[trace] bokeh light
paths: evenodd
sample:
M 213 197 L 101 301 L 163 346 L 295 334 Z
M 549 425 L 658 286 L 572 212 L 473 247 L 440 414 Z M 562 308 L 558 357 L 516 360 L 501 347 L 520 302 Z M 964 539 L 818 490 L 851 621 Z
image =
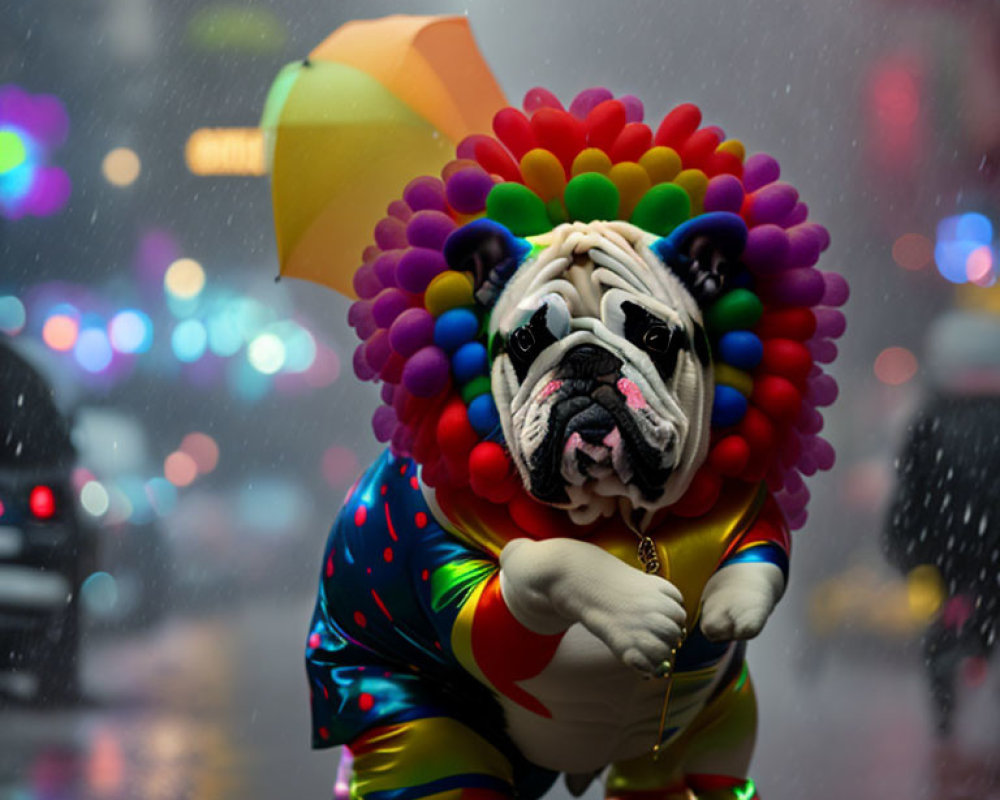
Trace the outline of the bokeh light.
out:
M 208 338 L 204 327 L 200 321 L 193 319 L 181 321 L 174 329 L 171 338 L 172 349 L 177 359 L 186 363 L 197 361 L 205 352 Z
M 129 354 L 147 352 L 152 344 L 153 334 L 153 324 L 149 316 L 140 311 L 130 309 L 121 311 L 113 317 L 109 325 L 109 336 L 112 346 L 119 352 Z
M 108 152 L 102 162 L 102 172 L 106 180 L 113 185 L 119 187 L 126 187 L 135 182 L 141 172 L 141 163 L 137 154 L 128 147 L 117 147 Z
M 189 485 L 196 479 L 198 471 L 197 466 L 193 458 L 185 452 L 179 451 L 174 451 L 167 456 L 164 462 L 164 477 L 172 484 L 177 487 L 184 487 Z
M 110 499 L 108 493 L 102 484 L 94 479 L 86 483 L 82 488 L 80 492 L 80 502 L 85 511 L 93 516 L 98 517 L 102 516 L 108 511 L 110 504 Z
M 177 503 L 177 490 L 174 484 L 165 478 L 155 477 L 145 483 L 145 493 L 150 504 L 157 515 L 163 517 L 170 515 L 175 510 Z
M 316 342 L 312 334 L 302 326 L 292 321 L 287 321 L 278 324 L 276 332 L 282 339 L 286 353 L 284 368 L 287 372 L 300 373 L 309 370 L 316 358 Z
M 10 335 L 16 335 L 22 331 L 26 323 L 26 309 L 18 297 L 10 295 L 0 296 L 0 332 Z
M 231 311 L 226 309 L 221 312 L 212 316 L 208 323 L 208 337 L 209 347 L 214 354 L 221 357 L 228 357 L 234 355 L 244 345 L 244 340 L 240 332 L 239 326 Z
M 43 325 L 42 338 L 46 345 L 56 351 L 67 351 L 73 348 L 77 341 L 79 330 L 78 322 L 72 316 L 61 314 L 56 314 L 49 317 Z
M 80 595 L 86 609 L 90 612 L 99 615 L 110 614 L 118 603 L 119 595 L 116 579 L 107 572 L 102 571 L 93 573 L 85 579 L 81 586 Z
M 219 448 L 214 438 L 202 432 L 192 432 L 184 437 L 179 448 L 181 452 L 188 454 L 195 462 L 198 472 L 202 474 L 208 474 L 216 468 L 219 458 Z
M 993 266 L 994 262 L 992 249 L 989 246 L 983 245 L 973 250 L 966 259 L 966 272 L 969 281 L 978 285 L 988 283 L 993 273 Z
M 876 357 L 874 364 L 874 372 L 878 380 L 888 385 L 895 386 L 904 384 L 914 377 L 918 368 L 918 362 L 914 354 L 906 348 L 893 346 L 886 348 Z
M 933 257 L 933 246 L 929 238 L 918 233 L 906 233 L 897 238 L 893 245 L 892 252 L 894 261 L 902 268 L 913 271 L 920 270 L 926 267 L 931 261 Z
M 285 363 L 286 355 L 285 345 L 278 336 L 272 333 L 264 333 L 253 339 L 248 348 L 248 360 L 255 370 L 265 375 L 271 375 L 279 371 Z
M 26 161 L 28 156 L 24 138 L 16 130 L 6 129 L 0 131 L 0 174 L 9 172 L 20 166 Z
M 994 258 L 992 250 L 993 226 L 989 219 L 981 214 L 971 212 L 944 218 L 938 223 L 934 257 L 938 270 L 948 281 L 960 284 L 973 280 L 977 282 L 988 282 L 992 279 Z M 984 268 L 988 257 L 989 267 Z M 970 272 L 978 277 L 971 279 Z
M 53 95 L 33 95 L 14 85 L 0 86 L 0 216 L 13 220 L 28 216 L 44 217 L 56 213 L 66 205 L 71 192 L 71 182 L 65 170 L 50 163 L 52 152 L 64 143 L 69 130 L 69 120 L 63 103 Z
M 106 332 L 101 328 L 91 327 L 81 331 L 73 348 L 74 356 L 83 369 L 91 373 L 99 373 L 106 369 L 111 363 L 113 358 L 113 352 Z
M 205 274 L 201 265 L 195 260 L 188 258 L 182 258 L 173 262 L 168 268 L 164 276 L 164 284 L 167 291 L 179 299 L 189 299 L 197 296 L 205 286 Z
M 331 487 L 337 489 L 346 489 L 357 478 L 360 473 L 359 459 L 354 451 L 343 446 L 333 445 L 323 453 L 321 464 L 321 470 L 324 478 Z

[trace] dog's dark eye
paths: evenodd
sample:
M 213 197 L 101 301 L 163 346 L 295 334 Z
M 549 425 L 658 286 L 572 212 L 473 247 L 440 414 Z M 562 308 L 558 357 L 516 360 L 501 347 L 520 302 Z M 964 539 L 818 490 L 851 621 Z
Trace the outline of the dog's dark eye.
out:
M 659 323 L 655 323 L 646 329 L 642 336 L 642 345 L 648 352 L 658 354 L 666 354 L 670 348 L 673 336 L 673 332 L 667 325 Z
M 535 337 L 529 326 L 523 326 L 513 331 L 510 336 L 509 343 L 509 348 L 511 355 L 523 360 L 530 359 L 533 349 L 536 343 Z
M 546 324 L 547 306 L 542 306 L 532 316 L 528 322 L 512 331 L 508 336 L 505 347 L 519 380 L 523 380 L 526 375 L 531 364 L 544 349 L 557 340 Z
M 675 371 L 680 350 L 690 349 L 690 339 L 683 328 L 670 326 L 637 304 L 625 301 L 621 306 L 625 316 L 624 333 L 627 339 L 647 353 L 664 380 L 669 380 Z

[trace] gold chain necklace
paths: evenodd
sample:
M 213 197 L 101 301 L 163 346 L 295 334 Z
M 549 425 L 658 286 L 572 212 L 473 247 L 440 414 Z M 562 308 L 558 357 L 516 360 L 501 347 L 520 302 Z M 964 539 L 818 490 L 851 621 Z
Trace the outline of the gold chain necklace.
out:
M 655 673 L 657 677 L 667 679 L 658 728 L 657 737 L 652 750 L 652 756 L 655 761 L 659 758 L 662 746 L 662 739 L 665 726 L 673 682 L 677 650 L 683 643 L 686 631 L 682 630 L 682 636 L 676 647 L 672 648 L 668 659 L 661 663 Z M 655 542 L 651 537 L 642 533 L 630 518 L 625 517 L 626 523 L 638 539 L 637 557 L 644 570 L 648 574 L 659 574 L 666 579 L 669 572 L 669 562 L 664 573 Z

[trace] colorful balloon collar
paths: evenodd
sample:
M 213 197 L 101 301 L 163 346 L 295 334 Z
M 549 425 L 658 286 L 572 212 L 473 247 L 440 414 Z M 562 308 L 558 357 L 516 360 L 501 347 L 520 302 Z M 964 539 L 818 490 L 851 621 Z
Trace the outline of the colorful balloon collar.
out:
M 375 245 L 367 248 L 353 281 L 359 300 L 350 308 L 349 321 L 363 341 L 354 354 L 354 370 L 361 380 L 382 380 L 382 404 L 373 415 L 374 434 L 397 454 L 418 460 L 426 484 L 452 490 L 467 487 L 486 502 L 505 505 L 513 521 L 531 535 L 548 536 L 566 517 L 527 496 L 507 454 L 490 388 L 486 325 L 496 292 L 473 293 L 473 276 L 445 245 L 453 231 L 485 217 L 510 231 L 509 252 L 516 254 L 489 276 L 496 291 L 530 252 L 529 238 L 573 220 L 622 219 L 663 238 L 663 247 L 707 214 L 741 220 L 747 231 L 740 261 L 746 270 L 703 310 L 714 362 L 715 392 L 710 453 L 685 495 L 666 512 L 680 516 L 701 516 L 713 507 L 726 480 L 768 484 L 793 529 L 804 525 L 809 493 L 801 477 L 833 466 L 834 448 L 818 435 L 824 424 L 819 410 L 837 397 L 837 383 L 819 366 L 834 361 L 846 320 L 837 308 L 849 293 L 843 277 L 814 268 L 830 239 L 824 227 L 807 221 L 808 209 L 792 186 L 779 181 L 779 163 L 765 154 L 745 158 L 743 145 L 714 126 L 700 127 L 701 111 L 691 103 L 675 107 L 654 130 L 643 122 L 643 105 L 631 95 L 615 99 L 609 90 L 594 87 L 579 94 L 567 110 L 544 88 L 528 92 L 523 110 L 504 108 L 493 118 L 494 137 L 479 134 L 465 139 L 439 178 L 424 175 L 412 180 L 375 228 Z

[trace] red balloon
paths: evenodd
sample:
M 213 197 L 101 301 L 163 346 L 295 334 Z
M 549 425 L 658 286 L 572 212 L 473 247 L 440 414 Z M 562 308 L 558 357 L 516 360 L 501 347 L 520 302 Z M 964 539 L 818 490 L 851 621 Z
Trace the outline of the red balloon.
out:
M 762 365 L 765 371 L 771 373 L 782 376 L 794 383 L 801 384 L 806 380 L 813 365 L 813 360 L 809 351 L 802 343 L 788 339 L 775 338 L 763 341 L 763 354 Z
M 549 108 L 538 109 L 532 117 L 531 126 L 539 146 L 553 153 L 559 160 L 568 174 L 574 158 L 586 145 L 586 136 L 583 124 L 568 112 Z
M 755 380 L 751 401 L 774 421 L 782 425 L 791 423 L 796 419 L 801 406 L 802 396 L 798 389 L 787 379 L 776 375 L 765 375 Z
M 708 512 L 714 505 L 721 491 L 723 479 L 705 464 L 695 475 L 685 494 L 669 508 L 675 515 L 683 517 L 696 517 Z
M 614 163 L 626 162 L 638 162 L 642 155 L 651 147 L 653 134 L 648 126 L 639 122 L 627 123 L 615 139 L 611 147 L 609 155 Z
M 493 129 L 497 137 L 519 161 L 525 153 L 538 146 L 530 121 L 521 111 L 512 107 L 507 107 L 500 110 L 494 117 L 492 123 Z
M 710 129 L 706 128 L 698 131 L 691 135 L 681 147 L 679 152 L 684 168 L 700 168 L 715 151 L 719 143 L 718 134 Z
M 751 452 L 748 442 L 741 436 L 734 434 L 723 438 L 712 447 L 709 457 L 709 463 L 716 471 L 725 476 L 730 477 L 738 476 L 744 469 L 749 460 Z
M 449 464 L 449 470 L 454 462 L 465 468 L 469 454 L 479 440 L 478 435 L 469 423 L 466 408 L 460 398 L 453 398 L 445 408 L 437 422 L 437 430 L 438 444 Z
M 685 103 L 676 107 L 668 113 L 661 123 L 654 138 L 655 145 L 672 147 L 676 150 L 696 131 L 701 121 L 701 111 L 695 104 Z
M 597 147 L 610 154 L 613 144 L 626 124 L 626 111 L 624 105 L 616 100 L 606 100 L 594 107 L 587 116 L 585 123 L 587 134 L 587 144 L 592 147 Z
M 782 338 L 804 341 L 812 337 L 816 330 L 816 319 L 812 309 L 801 307 L 791 307 L 778 310 L 764 312 L 755 328 L 755 332 L 761 339 Z

